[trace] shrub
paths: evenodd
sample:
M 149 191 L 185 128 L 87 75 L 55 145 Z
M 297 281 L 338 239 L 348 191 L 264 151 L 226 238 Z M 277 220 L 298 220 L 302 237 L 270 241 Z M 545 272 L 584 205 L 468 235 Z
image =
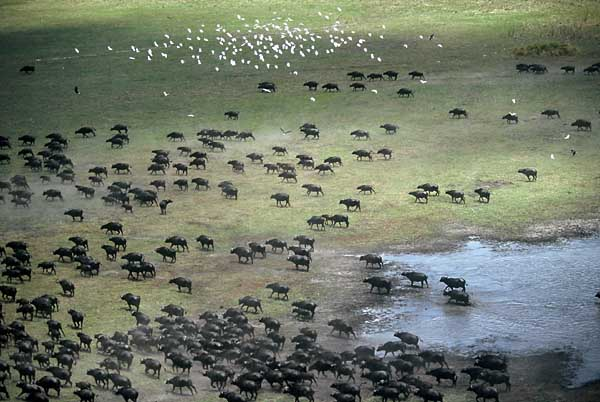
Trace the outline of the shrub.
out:
M 518 57 L 529 56 L 570 56 L 575 55 L 578 51 L 576 47 L 570 44 L 554 42 L 550 42 L 544 43 L 530 45 L 523 47 L 513 48 L 513 55 Z

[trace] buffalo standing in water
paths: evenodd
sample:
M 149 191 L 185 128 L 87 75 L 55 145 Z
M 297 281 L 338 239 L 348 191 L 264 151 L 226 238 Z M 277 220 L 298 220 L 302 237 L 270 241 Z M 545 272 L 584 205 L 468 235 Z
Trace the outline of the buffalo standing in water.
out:
M 428 279 L 427 275 L 423 273 L 413 271 L 410 271 L 406 272 L 402 272 L 401 275 L 407 278 L 411 283 L 410 287 L 413 287 L 415 282 L 420 282 L 422 289 L 426 284 L 428 288 L 429 287 L 427 279 Z
M 462 304 L 466 306 L 470 305 L 470 297 L 467 293 L 454 290 L 449 290 L 451 291 L 446 291 L 445 290 L 444 295 L 449 297 L 448 303 L 454 302 L 454 303 L 458 304 Z
M 367 254 L 367 255 L 360 256 L 359 261 L 365 261 L 366 265 L 364 266 L 368 269 L 369 265 L 374 266 L 378 266 L 380 269 L 383 268 L 383 259 L 382 257 L 375 254 Z
M 371 285 L 370 292 L 368 293 L 372 293 L 373 289 L 377 289 L 377 292 L 380 293 L 381 289 L 385 290 L 386 294 L 390 294 L 392 288 L 392 284 L 389 280 L 382 277 L 371 277 L 366 279 L 365 280 L 364 278 L 363 283 L 367 283 Z
M 458 289 L 462 289 L 463 292 L 466 292 L 466 281 L 462 278 L 455 278 L 447 277 L 443 276 L 445 277 L 441 277 L 440 282 L 445 284 L 447 286 L 444 290 L 444 292 L 449 289 L 451 290 Z

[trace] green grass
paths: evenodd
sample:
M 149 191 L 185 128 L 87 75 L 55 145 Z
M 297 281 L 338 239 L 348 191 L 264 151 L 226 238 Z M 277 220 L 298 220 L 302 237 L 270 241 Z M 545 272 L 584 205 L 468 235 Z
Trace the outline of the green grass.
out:
M 87 313 L 85 333 L 110 332 L 133 325 L 118 297 L 128 291 L 142 295 L 142 310 L 156 316 L 162 304 L 180 303 L 192 314 L 235 304 L 240 296 L 253 293 L 266 299 L 264 284 L 280 280 L 293 288 L 293 299 L 312 298 L 327 308 L 334 303 L 332 274 L 341 264 L 335 253 L 378 251 L 394 245 L 424 245 L 438 241 L 456 241 L 471 233 L 502 239 L 522 238 L 531 224 L 598 216 L 598 77 L 581 75 L 582 68 L 599 61 L 600 13 L 594 2 L 437 1 L 425 3 L 416 1 L 336 2 L 91 1 L 4 1 L 0 7 L 0 72 L 0 134 L 14 138 L 28 132 L 38 136 L 37 150 L 48 132 L 61 131 L 72 139 L 66 154 L 74 160 L 79 182 L 84 183 L 89 167 L 125 161 L 134 165 L 133 177 L 111 175 L 107 181 L 128 180 L 145 187 L 152 178 L 145 173 L 151 149 L 166 148 L 175 156 L 178 144 L 165 141 L 169 131 L 183 131 L 193 149 L 201 149 L 193 137 L 202 128 L 252 130 L 257 142 L 227 142 L 226 154 L 211 154 L 207 171 L 190 171 L 190 177 L 207 177 L 213 185 L 212 191 L 180 193 L 170 186 L 165 196 L 175 201 L 165 218 L 154 208 L 135 208 L 134 216 L 103 206 L 99 198 L 84 202 L 68 186 L 52 183 L 66 195 L 65 204 L 42 202 L 38 176 L 25 170 L 15 156 L 11 165 L 0 167 L 2 181 L 16 173 L 29 175 L 36 195 L 30 211 L 16 210 L 9 204 L 0 207 L 1 240 L 22 239 L 30 243 L 36 264 L 75 234 L 89 238 L 94 255 L 104 262 L 101 278 L 81 279 L 69 264 L 60 264 L 59 275 L 76 281 L 77 297 L 61 300 L 63 306 L 57 317 L 67 323 L 66 309 L 74 307 Z M 354 37 L 383 33 L 386 39 L 369 41 L 368 50 L 384 58 L 382 64 L 373 62 L 354 47 L 338 49 L 333 55 L 307 60 L 291 59 L 298 77 L 283 69 L 267 71 L 225 66 L 215 73 L 216 62 L 205 56 L 202 67 L 178 63 L 180 51 L 170 50 L 168 59 L 128 61 L 130 44 L 144 49 L 167 33 L 184 42 L 188 26 L 196 30 L 203 23 L 212 43 L 214 25 L 221 22 L 230 30 L 244 28 L 235 17 L 239 12 L 247 21 L 271 19 L 273 10 L 324 35 L 327 22 L 317 16 L 317 10 L 335 15 L 338 4 L 344 10 L 340 18 L 344 31 L 355 31 Z M 311 274 L 293 273 L 283 258 L 271 256 L 251 266 L 238 265 L 228 254 L 229 247 L 274 237 L 290 240 L 294 234 L 309 232 L 304 221 L 313 214 L 344 213 L 337 201 L 350 196 L 362 199 L 363 212 L 350 214 L 351 227 L 315 233 L 318 251 Z M 158 263 L 153 251 L 168 235 L 181 234 L 190 240 L 205 232 L 216 239 L 216 253 L 181 253 L 176 264 L 159 264 L 159 278 L 142 282 L 128 282 L 117 264 L 105 262 L 99 247 L 108 240 L 98 227 L 111 219 L 123 222 L 131 250 L 142 252 Z M 251 151 L 265 153 L 267 161 L 292 161 L 297 153 L 309 153 L 319 160 L 331 155 L 341 155 L 345 164 L 332 176 L 320 177 L 311 171 L 299 171 L 299 184 L 283 184 L 246 160 L 246 175 L 233 175 L 225 161 L 242 158 Z M 406 193 L 422 182 L 437 182 L 442 189 L 461 188 L 468 194 L 466 206 L 452 205 L 444 195 L 417 206 Z M 366 83 L 379 93 L 351 93 L 345 72 L 357 69 L 366 73 L 394 69 L 401 73 L 399 81 Z M 550 42 L 569 43 L 578 49 L 576 56 L 514 58 L 512 49 Z M 138 366 L 130 376 L 144 392 L 143 400 L 174 399 L 172 394 L 163 395 L 165 385 L 142 376 Z M 110 127 L 119 121 L 130 125 L 132 142 L 125 150 L 110 150 L 105 142 Z M 37 274 L 33 282 L 19 285 L 19 296 L 30 297 L 46 292 L 58 293 L 55 279 Z M 391 161 L 357 162 L 350 155 L 357 148 L 376 149 L 386 146 L 395 150 Z M 308 93 L 300 85 L 309 79 L 341 84 L 340 94 Z M 515 73 L 514 66 L 517 62 L 546 63 L 551 73 L 540 76 Z M 239 201 L 224 200 L 216 189 L 216 182 L 232 179 L 241 191 Z M 181 275 L 194 279 L 194 295 L 185 295 L 166 285 L 169 278 Z M 306 121 L 317 123 L 322 132 L 321 141 L 304 141 L 296 129 Z M 267 300 L 264 313 L 289 320 L 289 305 Z M 278 190 L 290 193 L 292 208 L 278 209 L 267 197 Z M 478 204 L 471 190 L 490 183 L 493 195 L 490 205 Z M 83 207 L 87 217 L 83 224 L 69 222 L 61 213 L 69 207 Z M 306 198 L 299 185 L 311 182 L 323 185 L 325 197 Z M 72 132 L 83 124 L 98 128 L 98 138 L 75 139 Z M 539 181 L 529 184 L 515 171 L 527 165 L 539 169 Z M 274 94 L 257 94 L 255 84 L 265 79 L 276 82 L 280 90 Z M 594 132 L 576 132 L 568 125 L 577 118 L 591 119 Z M 463 106 L 471 115 L 469 120 L 449 120 L 447 110 Z M 358 128 L 371 131 L 371 141 L 351 141 L 348 132 Z M 367 183 L 375 185 L 377 195 L 356 196 L 355 186 Z M 538 114 L 545 108 L 559 108 L 563 120 L 547 120 Z M 426 72 L 427 84 L 409 80 L 406 73 L 414 68 Z M 388 121 L 400 125 L 398 135 L 386 136 L 378 126 Z M 415 99 L 398 99 L 394 92 L 401 87 L 415 88 Z M 272 145 L 285 145 L 291 153 L 287 158 L 270 156 Z M 514 126 L 505 124 L 499 117 L 514 110 L 522 121 Z M 578 65 L 575 76 L 563 76 L 558 69 L 563 63 Z M 36 64 L 36 73 L 27 77 L 16 73 L 23 64 Z M 241 110 L 240 121 L 224 121 L 224 110 Z M 45 323 L 38 321 L 28 325 L 35 336 L 43 336 Z M 77 370 L 93 366 L 100 356 L 84 357 Z M 319 320 L 321 326 L 328 316 L 344 313 L 331 307 Z M 294 129 L 294 133 L 283 137 L 278 128 Z M 436 32 L 433 42 L 416 38 Z M 14 306 L 7 306 L 8 321 L 14 318 Z M 83 94 L 75 96 L 71 90 L 77 84 Z M 264 400 L 280 400 L 270 392 Z M 117 400 L 104 392 L 103 400 Z M 166 181 L 176 179 L 170 170 Z

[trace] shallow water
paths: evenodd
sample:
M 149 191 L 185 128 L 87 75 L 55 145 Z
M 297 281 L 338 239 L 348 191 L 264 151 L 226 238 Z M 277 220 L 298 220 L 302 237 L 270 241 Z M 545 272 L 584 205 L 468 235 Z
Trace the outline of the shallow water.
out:
M 520 355 L 537 354 L 549 351 L 567 351 L 570 357 L 569 366 L 564 374 L 566 386 L 575 387 L 600 378 L 600 301 L 593 296 L 600 290 L 600 238 L 590 238 L 549 245 L 535 245 L 511 243 L 483 243 L 476 241 L 467 242 L 462 249 L 451 253 L 391 255 L 383 256 L 388 264 L 384 274 L 393 278 L 403 288 L 408 288 L 408 283 L 399 273 L 408 269 L 426 273 L 429 277 L 429 289 L 411 289 L 407 295 L 396 296 L 383 307 L 372 307 L 364 310 L 372 319 L 365 323 L 365 334 L 376 342 L 393 339 L 394 331 L 403 330 L 418 334 L 426 347 L 444 349 L 460 354 L 469 355 L 482 350 L 491 350 Z M 440 276 L 463 277 L 467 282 L 467 290 L 474 305 L 467 307 L 446 304 L 447 298 L 441 295 L 445 285 L 439 282 Z

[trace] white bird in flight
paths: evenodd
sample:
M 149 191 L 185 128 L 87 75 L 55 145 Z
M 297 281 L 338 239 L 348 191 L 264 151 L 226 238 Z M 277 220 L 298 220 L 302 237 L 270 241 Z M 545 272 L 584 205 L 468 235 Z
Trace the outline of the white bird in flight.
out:
M 570 138 L 570 134 L 568 134 L 563 138 L 566 140 L 568 140 Z

